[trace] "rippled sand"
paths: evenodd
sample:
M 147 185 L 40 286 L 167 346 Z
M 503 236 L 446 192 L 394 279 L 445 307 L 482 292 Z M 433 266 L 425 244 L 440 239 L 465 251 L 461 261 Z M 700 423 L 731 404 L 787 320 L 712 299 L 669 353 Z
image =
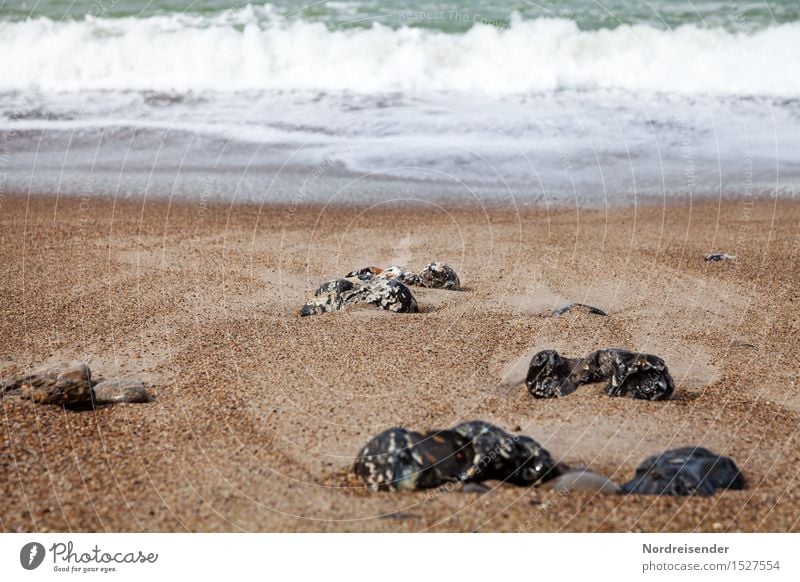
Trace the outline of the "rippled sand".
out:
M 43 362 L 86 358 L 96 374 L 129 373 L 153 385 L 155 401 L 75 413 L 6 398 L 0 432 L 0 530 L 157 531 L 165 530 L 576 531 L 797 530 L 800 505 L 797 481 L 800 392 L 797 387 L 800 204 L 785 200 L 706 202 L 693 205 L 586 211 L 441 206 L 309 207 L 220 206 L 69 199 L 0 198 L 0 263 L 3 275 L 0 374 L 12 373 Z M 489 493 L 456 491 L 385 494 L 366 493 L 348 474 L 353 457 L 370 435 L 396 424 L 416 429 L 444 427 L 481 418 L 534 437 L 566 464 L 586 465 L 623 483 L 646 456 L 669 448 L 697 444 L 736 459 L 750 488 L 703 499 L 596 496 L 490 483 Z M 520 384 L 528 354 L 550 347 L 572 357 L 606 346 L 653 352 L 666 360 L 679 387 L 669 403 L 606 398 L 599 385 L 587 386 L 565 399 L 534 401 Z M 296 312 L 316 282 L 368 264 L 422 267 L 430 260 L 446 260 L 458 270 L 465 292 L 414 289 L 422 314 L 398 315 L 366 308 L 301 319 Z M 550 319 L 542 314 L 574 301 L 602 307 L 608 318 L 578 312 Z M 738 255 L 736 262 L 706 263 L 702 256 L 714 250 Z

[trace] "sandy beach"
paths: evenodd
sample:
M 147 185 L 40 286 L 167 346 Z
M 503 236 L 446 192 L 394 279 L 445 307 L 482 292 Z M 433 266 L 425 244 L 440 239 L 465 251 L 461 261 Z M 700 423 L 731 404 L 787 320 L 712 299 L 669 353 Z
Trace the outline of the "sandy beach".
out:
M 87 360 L 96 375 L 124 374 L 143 378 L 155 397 L 152 402 L 76 411 L 5 397 L 0 432 L 0 531 L 797 531 L 800 514 L 798 487 L 800 402 L 797 380 L 800 314 L 800 204 L 788 199 L 741 199 L 593 210 L 440 205 L 310 206 L 209 205 L 205 203 L 12 196 L 0 198 L 1 318 L 0 377 L 51 362 Z M 489 483 L 489 492 L 372 493 L 350 474 L 354 456 L 371 435 L 396 425 L 418 430 L 448 427 L 475 418 L 533 437 L 566 465 L 585 465 L 622 484 L 646 456 L 679 446 L 698 445 L 734 458 L 747 479 L 748 488 L 703 498 L 609 496 Z M 519 381 L 531 353 L 549 347 L 572 357 L 610 346 L 655 353 L 666 361 L 678 387 L 671 401 L 655 402 L 608 398 L 597 383 L 559 400 L 534 400 Z M 303 318 L 297 312 L 317 283 L 365 265 L 400 264 L 417 270 L 436 259 L 455 266 L 465 291 L 414 289 L 420 314 L 395 314 L 368 307 Z M 549 311 L 575 301 L 603 308 L 608 318 L 577 312 L 550 319 Z M 737 260 L 709 264 L 702 257 L 713 250 L 737 255 Z

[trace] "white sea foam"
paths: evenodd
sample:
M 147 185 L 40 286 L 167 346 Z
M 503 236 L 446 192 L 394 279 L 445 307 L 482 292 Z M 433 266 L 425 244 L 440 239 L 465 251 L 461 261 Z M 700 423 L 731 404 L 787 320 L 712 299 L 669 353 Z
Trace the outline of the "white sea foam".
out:
M 89 90 L 226 91 L 253 89 L 307 89 L 361 93 L 449 91 L 465 91 L 501 94 L 526 93 L 564 89 L 617 89 L 641 91 L 794 97 L 800 95 L 800 23 L 783 24 L 748 34 L 686 26 L 667 31 L 640 25 L 581 32 L 573 21 L 560 19 L 514 20 L 507 29 L 479 24 L 460 34 L 406 27 L 394 29 L 375 23 L 370 28 L 328 29 L 324 24 L 268 18 L 249 9 L 208 17 L 175 15 L 133 19 L 92 19 L 58 22 L 44 18 L 0 23 L 0 90 L 34 89 L 48 92 Z

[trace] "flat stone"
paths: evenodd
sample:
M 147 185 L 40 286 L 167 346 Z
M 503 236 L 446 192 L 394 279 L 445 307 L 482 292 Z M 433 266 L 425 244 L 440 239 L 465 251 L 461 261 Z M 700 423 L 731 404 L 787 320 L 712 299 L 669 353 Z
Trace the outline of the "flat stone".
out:
M 4 393 L 18 394 L 24 399 L 29 399 L 36 403 L 59 405 L 75 405 L 89 401 L 91 396 L 91 372 L 87 364 L 79 361 L 73 361 L 63 364 L 43 366 L 25 374 L 6 379 L 2 383 Z
M 578 491 L 612 495 L 621 492 L 620 486 L 608 478 L 586 469 L 579 469 L 575 470 L 570 470 L 552 480 L 547 482 L 543 487 L 558 491 Z
M 742 490 L 745 486 L 745 480 L 734 461 L 728 457 L 720 456 L 707 449 L 699 447 L 686 447 L 671 450 L 649 457 L 637 468 L 634 478 L 622 486 L 622 492 L 629 494 L 644 494 L 686 496 L 693 495 L 706 496 L 711 495 L 718 489 Z
M 150 401 L 150 397 L 144 385 L 138 379 L 116 378 L 103 381 L 93 387 L 93 400 L 96 405 L 112 404 L 119 403 L 142 403 Z

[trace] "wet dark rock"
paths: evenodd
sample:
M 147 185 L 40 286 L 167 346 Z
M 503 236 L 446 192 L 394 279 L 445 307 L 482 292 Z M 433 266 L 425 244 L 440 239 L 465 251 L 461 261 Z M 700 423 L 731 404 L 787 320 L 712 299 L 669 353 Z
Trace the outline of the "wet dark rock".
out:
M 550 315 L 552 317 L 558 317 L 570 311 L 579 311 L 601 316 L 607 316 L 608 314 L 604 311 L 598 308 L 584 304 L 578 303 L 572 303 L 568 305 L 552 311 Z
M 565 358 L 552 349 L 539 352 L 532 357 L 526 379 L 526 385 L 531 395 L 537 398 L 548 398 L 565 396 L 575 391 L 580 386 L 587 383 L 607 381 L 605 392 L 610 396 L 626 396 L 637 399 L 658 400 L 668 399 L 674 391 L 674 384 L 664 360 L 656 356 L 618 349 L 597 350 L 585 358 Z
M 336 279 L 323 283 L 315 290 L 314 298 L 301 307 L 300 316 L 306 316 L 332 312 L 357 303 L 369 303 L 397 313 L 414 313 L 419 311 L 416 300 L 408 287 L 412 285 L 455 290 L 460 289 L 460 281 L 455 271 L 447 264 L 440 262 L 431 262 L 419 274 L 411 273 L 397 266 L 391 266 L 385 269 L 375 266 L 368 266 L 348 272 L 345 278 Z
M 345 300 L 345 304 L 362 302 L 375 305 L 383 309 L 397 313 L 415 313 L 419 311 L 418 305 L 410 289 L 401 282 L 393 280 L 372 280 L 363 286 L 355 289 L 347 294 Z
M 564 358 L 554 350 L 545 350 L 534 355 L 530 363 L 526 379 L 526 385 L 531 395 L 537 398 L 549 398 L 565 396 L 575 391 L 580 384 L 584 383 L 584 360 L 579 358 L 574 359 Z
M 349 272 L 345 277 L 350 278 L 357 278 L 361 280 L 381 279 L 388 280 L 397 280 L 409 285 L 454 290 L 460 289 L 460 280 L 454 269 L 444 262 L 430 262 L 420 273 L 414 273 L 397 266 L 391 266 L 385 269 L 374 266 L 365 267 Z
M 91 399 L 91 371 L 85 363 L 77 361 L 73 361 L 64 364 L 43 366 L 28 373 L 22 374 L 3 380 L 0 384 L 3 394 L 19 395 L 24 399 L 31 399 L 34 403 L 72 406 Z
M 419 433 L 400 428 L 389 429 L 372 438 L 359 453 L 353 471 L 374 491 L 409 491 L 436 487 L 453 482 L 478 482 L 491 479 L 506 480 L 519 485 L 527 485 L 556 476 L 559 468 L 546 451 L 531 438 L 520 435 L 511 435 L 492 425 L 481 421 L 460 424 L 453 429 Z
M 466 473 L 466 480 L 478 482 L 493 479 L 506 481 L 519 485 L 527 485 L 556 476 L 560 471 L 548 452 L 533 439 L 523 435 L 510 434 L 491 424 L 483 421 L 470 421 L 457 426 L 452 430 L 462 437 L 467 448 L 472 450 L 472 462 Z
M 100 382 L 93 387 L 93 402 L 97 405 L 120 403 L 141 403 L 148 402 L 150 399 L 148 392 L 142 382 L 136 379 L 117 378 Z
M 463 481 L 470 462 L 468 451 L 462 450 L 460 438 L 451 431 L 433 431 L 426 433 L 419 433 L 401 428 L 392 428 L 374 436 L 359 453 L 354 466 L 354 472 L 374 491 L 409 491 L 436 487 L 449 482 Z
M 459 277 L 453 268 L 446 263 L 438 262 L 431 262 L 419 274 L 414 277 L 413 284 L 429 288 L 435 288 L 453 290 L 459 290 L 461 286 Z
M 712 253 L 705 256 L 705 261 L 710 262 L 717 262 L 729 260 L 734 260 L 737 258 L 735 255 L 731 255 L 726 253 Z
M 360 303 L 368 303 L 396 313 L 415 313 L 419 311 L 417 302 L 409 288 L 400 281 L 373 278 L 365 280 L 359 280 L 354 283 L 345 279 L 340 279 L 324 283 L 317 288 L 314 298 L 303 306 L 300 311 L 301 316 L 315 315 L 339 310 L 348 306 Z
M 718 489 L 727 489 L 740 490 L 745 488 L 745 480 L 734 461 L 727 457 L 719 456 L 705 448 L 695 447 L 687 447 L 667 451 L 647 458 L 637 469 L 635 477 L 630 481 L 622 486 L 622 492 L 629 494 L 643 494 L 685 496 L 691 495 L 710 496 Z
M 604 391 L 610 396 L 626 396 L 637 399 L 656 400 L 667 400 L 674 391 L 674 382 L 663 359 L 653 355 L 619 350 L 603 350 L 596 352 L 592 356 L 597 364 L 592 368 L 605 376 L 607 369 L 611 370 L 610 381 Z

